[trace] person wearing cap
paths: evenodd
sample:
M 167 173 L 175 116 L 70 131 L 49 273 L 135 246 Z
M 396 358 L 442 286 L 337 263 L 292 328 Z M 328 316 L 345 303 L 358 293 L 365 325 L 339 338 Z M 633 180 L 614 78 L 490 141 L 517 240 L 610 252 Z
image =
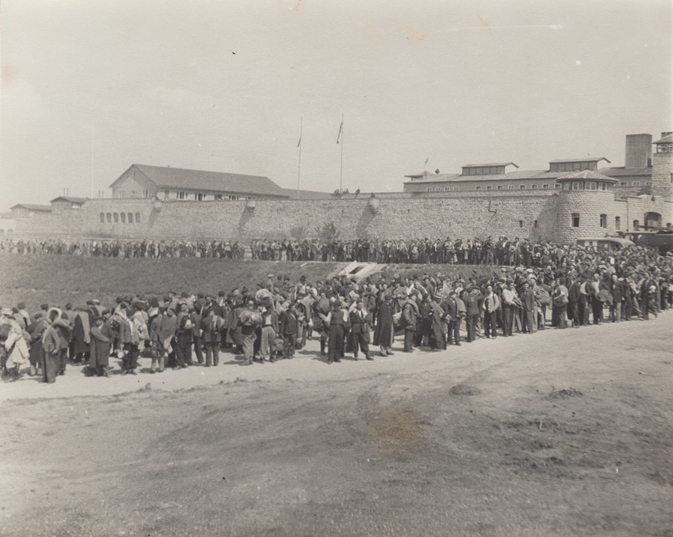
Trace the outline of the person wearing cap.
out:
M 348 322 L 346 311 L 342 309 L 342 305 L 340 300 L 335 300 L 332 305 L 332 309 L 329 315 L 328 350 L 328 356 L 327 363 L 339 362 L 344 350 L 344 341 L 346 326 Z
M 473 286 L 463 291 L 462 299 L 465 305 L 466 313 L 467 342 L 473 342 L 476 338 L 476 326 L 481 313 L 483 297 L 478 287 Z
M 48 319 L 50 323 L 49 327 L 45 330 L 42 336 L 42 344 L 44 349 L 43 380 L 46 383 L 54 383 L 57 375 L 60 374 L 61 357 L 63 350 L 67 349 L 70 335 L 70 325 L 61 315 L 61 311 L 56 308 L 52 308 L 49 312 Z
M 497 336 L 496 327 L 498 310 L 500 309 L 500 300 L 497 294 L 493 293 L 493 286 L 489 283 L 486 287 L 486 295 L 483 300 L 482 307 L 484 311 L 484 334 L 486 338 L 492 337 L 494 340 Z
M 404 328 L 404 343 L 403 352 L 412 352 L 413 348 L 414 340 L 417 328 L 419 313 L 419 309 L 417 304 L 413 298 L 409 297 L 402 305 L 401 323 Z
M 530 281 L 524 281 L 522 287 L 521 300 L 523 308 L 523 315 L 524 333 L 532 334 L 537 332 L 537 326 L 538 322 L 537 317 L 537 313 L 538 307 L 535 293 L 531 287 Z
M 447 296 L 440 304 L 445 312 L 445 319 L 447 323 L 447 343 L 460 346 L 460 327 L 462 319 L 464 315 L 465 309 L 464 303 L 458 297 L 456 290 L 452 289 Z
M 258 311 L 255 310 L 255 300 L 251 298 L 246 301 L 245 306 L 241 311 L 238 318 L 238 327 L 239 325 L 242 341 L 242 346 L 244 357 L 244 361 L 242 365 L 252 365 L 254 356 L 254 346 L 256 338 L 256 327 L 261 324 L 262 318 Z
M 430 326 L 429 345 L 434 350 L 446 350 L 446 336 L 444 332 L 445 322 L 445 313 L 439 304 L 442 298 L 439 294 L 435 294 L 429 302 L 430 309 L 429 313 L 430 321 Z
M 221 339 L 221 331 L 224 321 L 220 316 L 216 314 L 214 308 L 206 307 L 205 312 L 200 324 L 201 332 L 201 336 L 205 349 L 206 354 L 205 359 L 205 367 L 216 366 L 219 364 L 219 350 Z
M 364 303 L 362 299 L 358 299 L 355 303 L 355 307 L 349 312 L 350 322 L 351 346 L 353 350 L 354 360 L 358 361 L 358 353 L 361 349 L 367 360 L 373 360 L 369 351 L 370 333 L 371 316 L 365 308 Z
M 29 349 L 24 334 L 29 337 L 16 320 L 17 315 L 10 308 L 2 308 L 2 313 L 0 338 L 3 346 L 3 374 L 6 370 L 9 373 L 11 382 L 17 380 L 20 374 L 19 369 L 21 365 L 29 362 Z
M 152 322 L 150 332 L 150 339 L 152 346 L 152 359 L 150 373 L 164 372 L 168 356 L 173 350 L 173 341 L 177 327 L 177 320 L 172 310 L 161 307 L 157 315 Z
M 88 366 L 88 374 L 100 376 L 110 377 L 109 365 L 110 347 L 110 337 L 112 334 L 109 325 L 106 326 L 104 317 L 96 317 L 90 330 L 91 338 L 90 352 Z
M 49 323 L 46 317 L 42 312 L 35 313 L 34 320 L 28 326 L 27 331 L 31 337 L 30 342 L 29 358 L 30 364 L 30 376 L 39 375 L 42 371 L 42 365 L 44 362 L 44 349 L 42 345 L 42 336 L 48 327 Z
M 296 345 L 296 340 L 298 332 L 298 313 L 296 309 L 296 305 L 293 303 L 288 306 L 281 314 L 279 322 L 279 331 L 280 335 L 283 339 L 283 358 L 287 359 L 291 359 L 294 357 Z M 267 318 L 266 320 L 270 321 L 272 320 Z

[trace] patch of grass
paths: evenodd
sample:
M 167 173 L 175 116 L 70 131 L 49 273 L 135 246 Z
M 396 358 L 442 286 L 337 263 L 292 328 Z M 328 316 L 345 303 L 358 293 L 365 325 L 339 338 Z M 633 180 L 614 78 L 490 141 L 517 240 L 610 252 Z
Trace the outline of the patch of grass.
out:
M 240 261 L 206 258 L 168 258 L 157 260 L 143 258 L 133 259 L 46 255 L 42 256 L 5 254 L 0 256 L 0 305 L 15 305 L 23 300 L 31 312 L 38 310 L 41 303 L 65 305 L 69 301 L 75 306 L 84 304 L 88 299 L 97 298 L 103 303 L 114 303 L 116 296 L 143 293 L 147 295 L 162 295 L 169 291 L 212 294 L 246 286 L 254 290 L 255 284 L 264 282 L 269 274 L 288 276 L 293 284 L 298 282 L 301 275 L 306 275 L 309 281 L 322 280 L 334 274 L 343 267 L 345 263 Z

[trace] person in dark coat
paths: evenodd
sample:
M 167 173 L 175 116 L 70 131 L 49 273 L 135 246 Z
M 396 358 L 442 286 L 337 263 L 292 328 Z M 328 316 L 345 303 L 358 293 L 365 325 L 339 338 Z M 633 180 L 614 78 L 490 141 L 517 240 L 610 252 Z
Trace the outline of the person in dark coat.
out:
M 449 294 L 448 298 L 444 299 L 440 304 L 445 313 L 445 317 L 447 324 L 447 343 L 460 346 L 460 335 L 461 315 L 459 310 L 458 299 L 456 291 L 452 290 Z
M 296 339 L 298 332 L 297 312 L 293 304 L 281 315 L 279 328 L 281 337 L 283 338 L 283 357 L 287 359 L 292 359 L 294 356 L 296 343 Z
M 28 326 L 27 331 L 31 337 L 31 343 L 29 352 L 30 370 L 30 375 L 33 376 L 40 373 L 42 365 L 44 361 L 44 349 L 41 340 L 43 333 L 49 327 L 49 322 L 42 313 L 36 313 L 33 322 Z
M 419 313 L 418 307 L 415 301 L 411 297 L 403 304 L 402 311 L 402 324 L 404 327 L 405 334 L 404 341 L 404 352 L 412 352 L 415 335 L 417 329 L 417 325 Z
M 483 297 L 477 287 L 473 287 L 468 291 L 464 292 L 464 296 L 463 300 L 466 308 L 466 314 L 467 342 L 474 342 L 476 335 L 476 325 L 481 313 L 481 308 Z
M 393 354 L 391 349 L 394 336 L 394 332 L 392 307 L 393 301 L 391 294 L 383 294 L 383 300 L 379 305 L 377 313 L 377 321 L 374 334 L 374 345 L 378 345 L 382 356 L 387 356 Z
M 362 350 L 367 360 L 373 360 L 369 351 L 371 316 L 365 308 L 363 302 L 360 298 L 356 303 L 356 307 L 349 313 L 350 319 L 352 346 L 354 356 L 354 360 L 358 361 L 358 351 Z
M 94 325 L 90 331 L 90 352 L 88 366 L 88 374 L 102 376 L 110 377 L 109 366 L 110 344 L 112 332 L 109 325 L 106 325 L 104 317 L 98 317 L 94 319 Z
M 205 362 L 205 367 L 216 366 L 219 364 L 219 350 L 221 339 L 221 331 L 224 321 L 220 316 L 216 315 L 214 309 L 207 309 L 203 318 L 200 324 L 201 334 L 201 338 L 204 345 L 206 353 Z
M 330 315 L 328 338 L 328 364 L 335 362 L 339 363 L 344 349 L 344 338 L 347 322 L 347 312 L 341 308 L 341 301 L 337 300 L 333 303 Z
M 432 349 L 439 350 L 446 350 L 446 337 L 444 332 L 445 318 L 445 311 L 439 306 L 440 296 L 436 295 L 429 303 L 430 307 L 430 333 L 429 342 Z

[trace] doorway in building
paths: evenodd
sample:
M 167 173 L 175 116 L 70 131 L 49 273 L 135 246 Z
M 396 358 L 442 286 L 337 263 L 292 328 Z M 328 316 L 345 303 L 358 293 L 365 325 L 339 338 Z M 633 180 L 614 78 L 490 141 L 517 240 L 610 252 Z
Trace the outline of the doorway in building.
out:
M 645 226 L 650 227 L 661 227 L 662 223 L 662 215 L 656 212 L 649 212 L 645 214 Z

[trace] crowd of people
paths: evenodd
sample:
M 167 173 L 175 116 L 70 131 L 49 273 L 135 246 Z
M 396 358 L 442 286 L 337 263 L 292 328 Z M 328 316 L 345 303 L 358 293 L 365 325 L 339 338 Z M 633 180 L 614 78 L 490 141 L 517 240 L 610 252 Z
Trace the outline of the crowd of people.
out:
M 292 240 L 253 240 L 248 247 L 236 241 L 178 241 L 130 240 L 82 241 L 55 239 L 40 241 L 7 239 L 0 241 L 0 253 L 70 255 L 102 257 L 141 258 L 194 257 L 233 259 L 243 259 L 248 257 L 259 260 L 280 261 L 351 261 L 390 264 L 500 265 L 507 266 L 543 267 L 548 265 L 559 266 L 568 254 L 569 247 L 548 242 L 532 242 L 517 237 L 512 239 L 503 236 L 496 239 L 491 237 L 484 239 L 445 239 L 375 240 L 358 239 L 350 241 Z
M 27 373 L 52 384 L 69 363 L 82 366 L 85 375 L 111 376 L 111 357 L 119 359 L 121 374 L 137 374 L 140 355 L 151 358 L 149 373 L 160 373 L 168 367 L 179 369 L 195 365 L 214 367 L 220 363 L 220 352 L 236 353 L 242 365 L 262 364 L 290 358 L 312 338 L 320 339 L 320 353 L 326 363 L 337 363 L 349 353 L 355 359 L 374 360 L 372 346 L 379 348 L 380 356 L 392 355 L 394 335 L 404 336 L 403 352 L 411 352 L 415 347 L 438 350 L 483 338 L 529 334 L 552 327 L 560 329 L 605 323 L 648 319 L 673 305 L 673 256 L 661 257 L 654 251 L 635 246 L 614 254 L 576 247 L 562 247 L 562 256 L 543 266 L 502 267 L 490 277 L 461 278 L 458 273 L 404 276 L 397 274 L 374 275 L 358 283 L 343 276 L 321 281 L 308 281 L 304 275 L 295 283 L 286 276 L 271 274 L 263 281 L 214 295 L 169 292 L 162 296 L 119 296 L 111 305 L 92 299 L 82 306 L 43 304 L 38 312 L 28 313 L 25 303 L 0 308 L 0 349 L 3 377 L 10 382 Z

